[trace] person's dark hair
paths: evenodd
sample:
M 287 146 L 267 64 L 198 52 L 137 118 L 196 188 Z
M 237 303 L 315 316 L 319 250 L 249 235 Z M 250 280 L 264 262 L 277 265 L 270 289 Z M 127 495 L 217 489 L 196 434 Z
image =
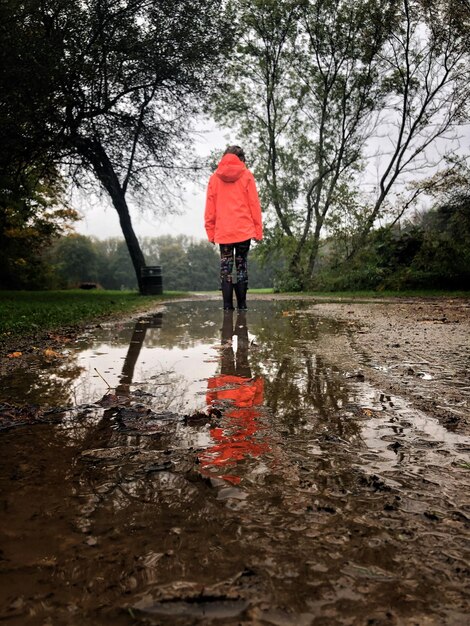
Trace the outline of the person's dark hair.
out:
M 227 147 L 224 153 L 224 155 L 229 154 L 233 154 L 237 156 L 242 162 L 245 162 L 245 154 L 243 150 L 240 146 L 234 145 Z

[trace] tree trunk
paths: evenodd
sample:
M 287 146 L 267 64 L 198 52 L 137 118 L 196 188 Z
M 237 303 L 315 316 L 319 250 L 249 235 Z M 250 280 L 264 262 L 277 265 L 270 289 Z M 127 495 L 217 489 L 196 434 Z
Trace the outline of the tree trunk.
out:
M 319 218 L 316 223 L 312 245 L 309 261 L 309 274 L 310 280 L 313 276 L 314 269 L 319 249 L 320 241 L 320 236 L 323 224 L 323 218 Z
M 289 272 L 291 276 L 295 277 L 298 282 L 298 286 L 300 291 L 304 290 L 305 284 L 305 272 L 302 266 L 302 253 L 304 249 L 306 240 L 306 236 L 302 236 L 297 243 L 296 248 L 291 258 L 289 266 Z
M 99 140 L 87 140 L 79 139 L 76 144 L 82 154 L 89 162 L 93 168 L 97 177 L 108 193 L 118 214 L 122 231 L 126 242 L 129 253 L 136 275 L 139 292 L 143 294 L 143 287 L 141 274 L 141 270 L 145 265 L 145 259 L 138 240 L 133 228 L 124 190 L 120 183 L 112 164 Z
M 113 204 L 119 216 L 120 224 L 127 246 L 136 275 L 139 292 L 143 294 L 143 287 L 141 274 L 141 270 L 145 265 L 145 259 L 134 231 L 131 220 L 126 200 L 124 195 L 116 193 L 110 193 Z

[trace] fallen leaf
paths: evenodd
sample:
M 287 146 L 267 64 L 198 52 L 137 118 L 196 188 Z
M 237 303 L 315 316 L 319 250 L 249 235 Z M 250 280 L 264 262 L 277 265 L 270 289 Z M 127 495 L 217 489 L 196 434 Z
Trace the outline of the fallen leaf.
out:
M 18 351 L 17 351 L 10 353 L 6 356 L 9 358 L 18 358 L 22 356 L 22 352 Z
M 62 357 L 64 356 L 49 348 L 45 348 L 47 349 L 44 349 L 43 354 L 48 360 L 58 358 L 64 358 Z
M 117 395 L 112 393 L 106 394 L 98 401 L 95 403 L 106 409 L 109 408 L 121 408 L 129 405 L 131 401 L 131 394 L 123 392 L 119 392 Z

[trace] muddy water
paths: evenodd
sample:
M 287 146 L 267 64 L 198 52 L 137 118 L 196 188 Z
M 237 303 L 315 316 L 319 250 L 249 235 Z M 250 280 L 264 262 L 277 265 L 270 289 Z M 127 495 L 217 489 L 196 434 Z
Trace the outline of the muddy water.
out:
M 468 624 L 468 440 L 443 428 L 431 417 L 411 409 L 406 402 L 368 384 L 346 364 L 340 346 L 348 342 L 351 326 L 327 317 L 309 315 L 302 302 L 259 302 L 245 314 L 224 314 L 216 302 L 179 302 L 144 320 L 100 327 L 66 348 L 61 358 L 31 361 L 1 382 L 0 402 L 36 404 L 46 422 L 18 426 L 0 431 L 0 620 L 20 625 L 242 624 L 276 625 L 395 624 Z M 219 408 L 221 416 L 204 414 L 208 406 Z

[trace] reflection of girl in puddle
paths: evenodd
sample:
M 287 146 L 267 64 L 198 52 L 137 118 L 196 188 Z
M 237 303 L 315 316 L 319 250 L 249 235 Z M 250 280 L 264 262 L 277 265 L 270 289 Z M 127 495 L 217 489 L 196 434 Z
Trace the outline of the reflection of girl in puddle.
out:
M 206 398 L 209 405 L 230 405 L 224 416 L 227 423 L 222 427 L 215 427 L 209 432 L 216 443 L 199 456 L 200 465 L 203 473 L 209 476 L 222 478 L 235 484 L 240 483 L 240 476 L 224 474 L 225 468 L 236 466 L 238 462 L 249 456 L 256 457 L 269 450 L 267 444 L 256 442 L 256 436 L 259 426 L 257 419 L 260 414 L 258 408 L 263 404 L 263 378 L 252 378 L 248 358 L 248 332 L 246 322 L 246 315 L 242 310 L 238 313 L 234 330 L 232 311 L 225 311 L 222 332 L 221 374 L 208 380 L 208 392 Z M 236 339 L 236 354 L 233 347 L 233 339 Z M 214 469 L 222 470 L 222 474 L 218 472 L 213 473 Z

